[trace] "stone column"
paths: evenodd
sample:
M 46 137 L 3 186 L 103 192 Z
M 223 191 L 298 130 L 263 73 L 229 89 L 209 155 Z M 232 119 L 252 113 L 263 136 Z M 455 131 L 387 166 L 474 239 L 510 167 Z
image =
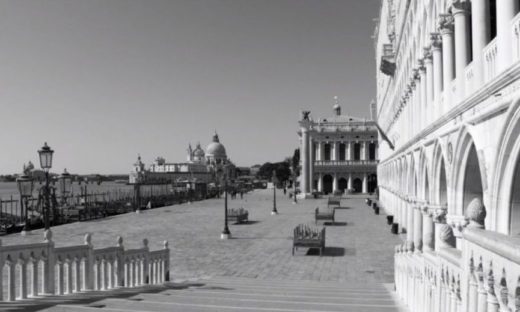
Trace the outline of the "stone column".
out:
M 435 103 L 434 114 L 435 118 L 439 117 L 441 113 L 441 100 L 443 85 L 443 61 L 441 47 L 442 49 L 442 43 L 440 34 L 436 33 L 431 33 L 432 51 L 433 75 L 433 96 Z
M 309 140 L 308 129 L 304 128 L 301 129 L 302 135 L 302 144 L 301 153 L 302 169 L 300 185 L 302 194 L 306 194 L 309 193 L 309 171 L 308 173 L 309 167 Z
M 414 213 L 413 208 L 411 202 L 406 202 L 405 206 L 406 208 L 406 212 L 407 224 L 406 229 L 407 237 L 407 241 L 412 243 L 413 245 L 414 239 Z
M 347 187 L 349 190 L 352 189 L 352 175 L 350 172 L 348 175 Z
M 313 139 L 311 137 L 309 140 L 310 145 L 309 162 L 309 190 L 312 192 L 314 188 L 314 166 L 315 158 L 314 160 L 315 143 Z
M 351 154 L 352 145 L 351 147 L 351 141 L 349 141 L 345 143 L 346 147 L 345 157 L 347 161 L 352 159 Z
M 441 14 L 440 17 L 439 25 L 442 37 L 442 49 L 443 71 L 443 79 L 444 101 L 444 107 L 442 107 L 442 114 L 446 111 L 451 107 L 451 82 L 455 76 L 454 65 L 453 26 L 453 17 L 448 14 Z
M 470 48 L 468 24 L 469 2 L 463 2 L 460 0 L 453 1 L 452 9 L 455 27 L 455 49 L 457 92 L 456 102 L 462 101 L 465 97 L 465 70 L 470 58 Z
M 496 3 L 497 38 L 497 74 L 504 70 L 512 64 L 512 38 L 511 21 L 514 17 L 517 11 L 517 0 L 497 0 Z
M 318 184 L 318 190 L 319 192 L 323 192 L 323 173 L 319 173 Z
M 363 174 L 362 189 L 362 193 L 368 193 L 368 174 L 366 173 Z
M 414 205 L 413 207 L 414 219 L 413 217 L 414 227 L 414 233 L 413 235 L 414 239 L 415 251 L 417 252 L 421 252 L 422 250 L 423 241 L 422 224 L 423 224 L 421 208 L 419 205 Z
M 420 101 L 421 101 L 419 110 L 420 116 L 419 120 L 422 121 L 417 130 L 419 131 L 423 129 L 427 123 L 427 111 L 428 106 L 427 87 L 428 82 L 427 79 L 425 63 L 424 59 L 421 59 L 419 63 L 420 89 L 420 96 L 421 94 Z
M 333 180 L 333 192 L 336 192 L 338 189 L 338 180 L 337 173 L 334 173 Z
M 367 143 L 363 141 L 361 142 L 360 143 L 360 160 L 366 160 L 365 149 L 365 143 Z
M 483 50 L 490 41 L 490 13 L 489 0 L 471 0 L 471 23 L 472 31 L 473 71 L 473 85 L 475 90 L 482 85 L 484 77 L 483 76 L 484 68 L 483 55 Z
M 337 161 L 339 160 L 339 143 L 340 142 L 336 141 L 334 143 L 334 160 Z
M 426 100 L 427 104 L 430 109 L 427 109 L 428 114 L 432 113 L 431 107 L 434 97 L 434 79 L 432 53 L 430 49 L 431 48 L 425 48 L 424 51 L 424 64 L 426 72 Z
M 434 226 L 433 222 L 432 215 L 429 211 L 427 206 L 423 208 L 423 250 L 426 251 L 433 251 L 434 249 L 434 244 L 435 240 L 434 235 Z

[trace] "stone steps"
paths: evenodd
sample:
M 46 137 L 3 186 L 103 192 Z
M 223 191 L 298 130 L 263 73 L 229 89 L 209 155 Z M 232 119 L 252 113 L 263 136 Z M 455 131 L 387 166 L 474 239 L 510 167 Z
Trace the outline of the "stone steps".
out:
M 60 304 L 44 310 L 51 312 L 65 311 L 69 312 L 110 311 L 181 311 L 185 312 L 200 311 L 218 311 L 222 312 L 241 311 L 277 311 L 292 312 L 302 311 L 307 312 L 314 311 L 326 312 L 350 311 L 355 312 L 406 311 L 384 284 L 364 284 L 306 281 L 265 280 L 242 278 L 214 277 L 210 279 L 168 284 L 162 291 L 142 293 L 127 297 L 107 298 L 86 304 Z

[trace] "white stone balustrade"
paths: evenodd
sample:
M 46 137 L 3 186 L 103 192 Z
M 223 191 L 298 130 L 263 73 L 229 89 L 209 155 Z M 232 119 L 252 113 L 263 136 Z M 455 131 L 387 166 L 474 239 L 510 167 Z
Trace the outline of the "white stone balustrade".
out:
M 495 37 L 488 45 L 487 45 L 483 51 L 484 59 L 484 82 L 487 82 L 491 80 L 496 76 L 497 72 L 497 41 Z
M 98 249 L 94 249 L 91 240 L 91 234 L 86 234 L 84 244 L 80 245 L 55 248 L 51 231 L 45 231 L 43 243 L 7 246 L 0 246 L 0 265 L 3 269 L 2 280 L 0 284 L 0 300 L 7 301 L 14 301 L 42 295 L 63 295 L 92 290 L 107 290 L 124 287 L 131 287 L 149 284 L 161 284 L 169 280 L 169 260 L 170 252 L 166 240 L 163 249 L 153 251 L 149 251 L 147 239 L 143 239 L 143 247 L 138 249 L 125 250 L 122 237 L 117 237 L 117 246 Z M 3 288 L 4 284 L 7 288 L 5 298 Z
M 463 239 L 460 248 L 456 248 L 444 245 L 431 252 L 425 252 L 421 254 L 412 253 L 405 243 L 396 247 L 395 260 L 395 284 L 397 293 L 412 311 L 441 312 L 457 312 L 461 311 L 478 312 L 520 311 L 520 241 L 516 238 L 483 229 L 470 223 L 462 232 Z M 448 240 L 454 234 L 448 230 L 443 239 Z M 444 228 L 450 227 L 446 224 Z

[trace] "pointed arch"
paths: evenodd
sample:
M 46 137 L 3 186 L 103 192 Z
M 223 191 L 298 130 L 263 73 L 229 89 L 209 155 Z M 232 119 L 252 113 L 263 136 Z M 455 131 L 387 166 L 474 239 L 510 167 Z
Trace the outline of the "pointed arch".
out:
M 480 197 L 486 204 L 486 199 L 484 196 L 486 185 L 485 173 L 482 159 L 478 152 L 478 148 L 475 143 L 471 134 L 468 129 L 468 126 L 464 126 L 459 130 L 453 151 L 452 160 L 453 163 L 451 172 L 453 195 L 451 198 L 452 208 L 452 214 L 463 215 L 466 207 L 474 197 Z
M 432 161 L 432 201 L 439 205 L 448 205 L 448 177 L 446 167 L 446 163 L 442 146 L 439 140 L 437 140 L 434 145 Z
M 490 189 L 492 201 L 491 206 L 495 208 L 487 213 L 490 215 L 490 228 L 504 234 L 517 234 L 518 230 L 518 209 L 515 196 L 520 184 L 517 173 L 519 168 L 518 164 L 520 160 L 520 99 L 516 99 L 510 107 L 505 115 L 504 126 L 500 133 L 493 179 L 493 189 Z

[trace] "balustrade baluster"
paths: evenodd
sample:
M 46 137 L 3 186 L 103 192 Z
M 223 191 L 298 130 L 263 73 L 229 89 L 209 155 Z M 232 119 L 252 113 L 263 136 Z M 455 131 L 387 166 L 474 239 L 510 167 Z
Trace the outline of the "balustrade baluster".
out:
M 497 300 L 495 292 L 494 277 L 492 266 L 492 263 L 490 263 L 490 268 L 489 270 L 487 284 L 488 282 L 488 287 L 487 292 L 488 290 L 487 303 L 487 312 L 498 312 L 499 308 L 498 300 Z
M 19 275 L 20 283 L 19 285 L 20 289 L 20 299 L 26 299 L 27 297 L 27 268 L 26 261 L 22 259 L 21 258 L 19 262 L 20 272 L 20 277 Z
M 31 295 L 32 297 L 36 297 L 38 294 L 38 271 L 39 263 L 38 259 L 33 258 L 32 260 L 31 281 Z
M 75 258 L 75 292 L 80 292 L 81 290 L 81 270 L 80 272 L 81 261 L 79 258 Z
M 131 260 L 129 262 L 129 282 L 128 287 L 134 287 L 134 262 L 135 261 Z
M 94 274 L 94 290 L 100 290 L 100 273 L 99 260 L 95 259 L 93 268 Z
M 162 258 L 160 261 L 160 281 L 159 281 L 161 284 L 165 282 L 165 262 Z
M 83 262 L 82 271 L 83 281 L 82 290 L 88 290 L 89 286 L 89 280 L 91 277 L 89 274 L 89 263 L 87 259 L 86 258 L 81 262 Z
M 106 259 L 102 258 L 99 263 L 100 267 L 100 290 L 106 290 Z
M 65 291 L 66 294 L 72 294 L 73 292 L 73 278 L 72 261 L 69 257 L 66 262 L 67 279 L 67 283 Z
M 9 260 L 8 261 L 7 263 L 8 267 L 8 275 L 7 280 L 8 278 L 8 283 L 7 288 L 8 286 L 8 292 L 7 297 L 8 295 L 7 301 L 15 301 L 15 263 Z
M 107 263 L 106 272 L 107 270 L 107 289 L 112 289 L 113 287 L 113 262 L 111 258 Z
M 63 276 L 64 272 L 63 268 L 64 264 L 61 260 L 62 259 L 58 259 L 57 264 L 56 278 L 57 282 L 57 289 L 56 291 L 58 295 L 63 295 L 64 293 L 64 278 Z

